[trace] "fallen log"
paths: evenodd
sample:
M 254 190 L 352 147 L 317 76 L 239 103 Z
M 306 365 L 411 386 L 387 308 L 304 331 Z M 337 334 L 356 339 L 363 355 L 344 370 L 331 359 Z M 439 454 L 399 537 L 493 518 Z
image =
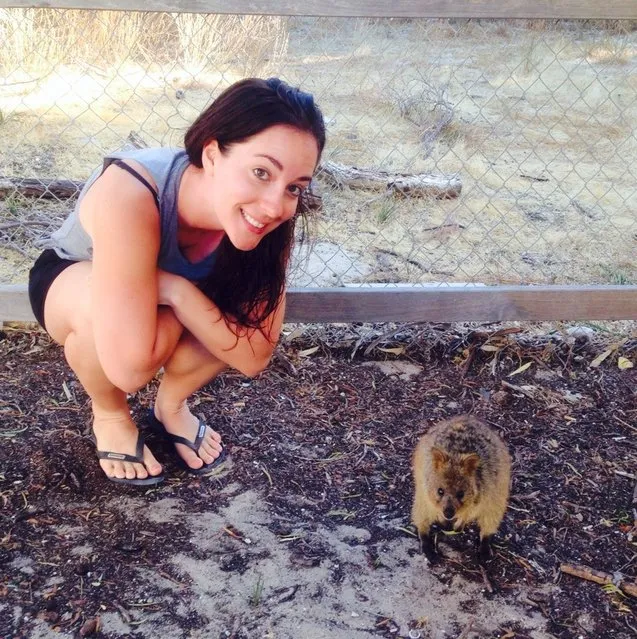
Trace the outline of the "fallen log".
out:
M 350 188 L 408 194 L 415 197 L 433 197 L 439 199 L 448 199 L 457 197 L 461 194 L 462 184 L 458 176 L 448 176 L 423 173 L 419 174 L 393 173 L 381 170 L 354 167 L 326 161 L 319 165 L 317 173 L 333 186 L 340 189 L 346 186 Z M 70 198 L 78 195 L 84 183 L 68 180 L 53 180 L 22 178 L 10 178 L 0 176 L 0 197 L 5 197 L 10 194 L 16 192 L 26 197 L 55 198 Z M 125 148 L 149 148 L 146 142 L 137 132 L 131 131 L 127 138 Z M 317 186 L 314 180 L 306 196 L 311 209 L 320 208 L 320 195 L 317 191 Z
M 21 177 L 15 178 L 0 176 L 0 198 L 4 198 L 16 193 L 25 197 L 41 198 L 46 199 L 66 199 L 77 197 L 84 183 L 83 182 L 68 180 L 53 180 Z
M 461 179 L 457 176 L 449 176 L 428 174 L 424 173 L 416 174 L 392 173 L 380 170 L 351 167 L 327 161 L 320 164 L 318 172 L 327 182 L 338 188 L 345 186 L 353 189 L 382 190 L 418 196 L 434 197 L 440 199 L 454 198 L 460 195 L 462 187 Z
M 613 575 L 602 571 L 596 570 L 584 565 L 570 564 L 560 564 L 560 570 L 565 573 L 574 576 L 600 584 L 604 585 L 613 584 L 623 592 L 633 597 L 637 597 L 637 582 L 630 581 L 622 577 L 616 579 Z

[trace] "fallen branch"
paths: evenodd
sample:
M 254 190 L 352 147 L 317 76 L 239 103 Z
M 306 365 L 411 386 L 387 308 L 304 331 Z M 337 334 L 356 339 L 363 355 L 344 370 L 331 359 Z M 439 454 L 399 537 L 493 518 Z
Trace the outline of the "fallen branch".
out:
M 621 576 L 618 579 L 611 574 L 596 570 L 584 565 L 566 564 L 560 564 L 560 570 L 565 573 L 583 579 L 604 585 L 613 584 L 623 592 L 633 597 L 637 597 L 637 582 L 628 581 Z
M 320 164 L 318 172 L 327 182 L 338 188 L 345 186 L 353 189 L 380 190 L 411 195 L 417 197 L 427 196 L 442 199 L 456 198 L 460 195 L 462 188 L 461 180 L 456 176 L 435 175 L 422 173 L 418 174 L 391 173 L 381 170 L 356 168 L 327 161 Z M 12 178 L 0 176 L 0 199 L 16 192 L 25 197 L 34 197 L 51 199 L 56 198 L 62 199 L 76 197 L 82 189 L 84 182 L 68 180 L 55 180 L 24 178 Z M 138 149 L 149 147 L 137 133 L 131 132 L 127 139 L 128 145 Z M 313 209 L 320 207 L 320 196 L 311 189 L 307 196 L 309 206 Z
M 84 183 L 70 180 L 51 180 L 35 178 L 13 178 L 0 176 L 0 199 L 16 193 L 25 197 L 32 197 L 48 199 L 69 199 L 78 195 Z
M 459 197 L 462 187 L 461 180 L 456 176 L 450 176 L 426 174 L 413 174 L 391 173 L 381 170 L 356 168 L 327 161 L 322 163 L 319 168 L 319 175 L 338 188 L 345 186 L 355 189 L 382 190 L 418 196 L 427 196 L 441 199 Z
M 485 587 L 488 593 L 493 594 L 495 590 L 489 578 L 488 572 L 484 566 L 480 564 L 480 569 Z
M 9 222 L 0 224 L 0 231 L 5 230 L 11 228 L 29 226 L 50 226 L 50 221 L 41 221 L 35 220 L 33 221 L 23 221 Z

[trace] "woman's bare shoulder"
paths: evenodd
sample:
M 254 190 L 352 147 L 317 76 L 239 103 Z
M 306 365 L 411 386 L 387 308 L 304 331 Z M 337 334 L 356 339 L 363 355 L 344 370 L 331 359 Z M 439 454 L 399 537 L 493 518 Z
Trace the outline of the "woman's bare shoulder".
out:
M 135 177 L 116 165 L 109 165 L 91 186 L 82 199 L 79 210 L 80 222 L 94 242 L 99 238 L 95 236 L 105 230 L 111 234 L 119 228 L 124 233 L 134 229 L 138 233 L 155 234 L 159 228 L 159 219 L 156 202 L 150 190 Z M 155 189 L 155 184 L 147 170 L 138 163 L 126 160 L 127 164 L 139 172 Z

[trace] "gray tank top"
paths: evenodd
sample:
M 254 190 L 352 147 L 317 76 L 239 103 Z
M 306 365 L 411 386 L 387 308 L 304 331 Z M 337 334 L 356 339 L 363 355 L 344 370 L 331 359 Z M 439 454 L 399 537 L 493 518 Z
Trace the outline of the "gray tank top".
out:
M 157 197 L 161 227 L 158 260 L 158 267 L 164 270 L 181 276 L 193 281 L 201 280 L 210 273 L 215 261 L 215 252 L 196 263 L 188 261 L 181 252 L 178 245 L 178 229 L 177 198 L 182 175 L 190 163 L 185 150 L 172 148 L 154 148 L 112 153 L 105 157 L 103 165 L 92 174 L 84 185 L 74 209 L 58 230 L 54 232 L 46 243 L 46 247 L 54 249 L 60 258 L 79 261 L 90 261 L 92 257 L 92 241 L 82 226 L 79 219 L 79 206 L 88 189 L 109 165 L 116 159 L 137 161 L 149 172 L 157 186 Z

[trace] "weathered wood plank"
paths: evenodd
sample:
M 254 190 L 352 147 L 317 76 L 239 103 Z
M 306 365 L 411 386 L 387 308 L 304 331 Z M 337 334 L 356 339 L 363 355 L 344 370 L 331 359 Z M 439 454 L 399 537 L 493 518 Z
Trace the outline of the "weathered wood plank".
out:
M 409 288 L 391 287 L 380 290 L 375 288 L 291 289 L 288 295 L 286 321 L 322 323 L 335 322 L 380 322 L 391 321 L 402 322 L 429 321 L 433 322 L 526 320 L 530 321 L 553 320 L 602 320 L 637 319 L 637 286 L 543 286 L 451 287 L 438 286 Z M 0 321 L 33 321 L 24 285 L 0 286 Z
M 581 18 L 632 19 L 637 18 L 637 3 L 633 0 L 607 0 L 603 2 L 591 0 L 391 0 L 302 0 L 235 0 L 231 3 L 224 0 L 0 0 L 0 7 L 24 7 L 154 11 L 235 14 L 325 16 L 454 18 Z
M 0 285 L 0 322 L 5 321 L 30 322 L 35 321 L 29 302 L 26 285 Z
M 371 289 L 299 289 L 289 296 L 286 320 L 302 322 L 372 322 L 395 321 L 406 322 L 421 321 L 444 322 L 463 321 L 548 320 L 637 319 L 637 286 L 536 286 L 454 287 L 436 286 L 430 287 Z

